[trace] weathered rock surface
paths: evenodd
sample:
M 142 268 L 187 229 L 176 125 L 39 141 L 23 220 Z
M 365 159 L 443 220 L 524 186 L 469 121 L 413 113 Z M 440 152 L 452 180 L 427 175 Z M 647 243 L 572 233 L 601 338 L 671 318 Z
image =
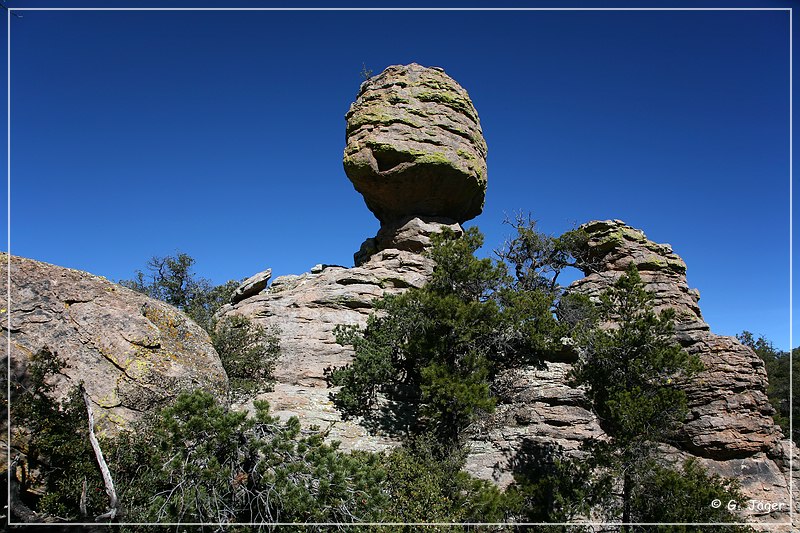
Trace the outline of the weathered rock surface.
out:
M 469 444 L 471 449 L 464 469 L 478 477 L 493 481 L 503 488 L 513 481 L 514 471 L 530 459 L 530 455 L 546 450 L 571 456 L 580 456 L 580 446 L 588 438 L 601 438 L 604 434 L 594 414 L 589 410 L 582 390 L 568 385 L 568 374 L 571 368 L 571 363 L 560 361 L 546 361 L 542 368 L 529 367 L 505 372 L 499 376 L 494 388 L 500 400 L 495 412 L 477 424 Z
M 677 460 L 695 457 L 711 471 L 740 481 L 745 495 L 762 506 L 744 512 L 752 520 L 765 523 L 787 520 L 789 500 L 789 477 L 794 478 L 794 487 L 799 486 L 800 465 L 789 468 L 789 455 L 797 456 L 797 448 L 782 435 L 770 416 L 772 409 L 766 397 L 767 378 L 763 363 L 757 355 L 734 338 L 714 335 L 703 320 L 698 304 L 699 293 L 687 285 L 685 262 L 667 245 L 652 242 L 640 231 L 616 220 L 591 222 L 581 226 L 590 236 L 583 266 L 586 277 L 572 284 L 570 290 L 596 296 L 622 276 L 631 262 L 635 263 L 648 290 L 654 294 L 654 303 L 657 310 L 670 307 L 676 310 L 676 338 L 689 353 L 698 354 L 706 369 L 686 388 L 690 412 L 679 448 L 665 446 L 665 454 Z M 543 449 L 578 457 L 580 444 L 587 438 L 603 438 L 604 432 L 590 411 L 582 390 L 569 387 L 567 376 L 571 368 L 571 361 L 547 361 L 542 369 L 530 368 L 508 372 L 500 377 L 495 387 L 502 401 L 495 412 L 476 427 L 466 468 L 472 473 L 505 486 L 513 480 L 513 471 Z M 777 504 L 778 511 L 768 509 L 770 504 Z
M 364 242 L 359 250 L 354 256 L 355 265 L 359 266 L 366 262 L 377 252 L 388 249 L 393 249 L 421 253 L 432 244 L 431 237 L 434 233 L 439 233 L 445 228 L 458 236 L 463 235 L 463 228 L 453 220 L 441 217 L 407 217 L 396 222 L 383 224 L 375 237 L 369 238 Z
M 483 138 L 478 115 L 466 91 L 441 69 L 411 64 L 390 66 L 380 74 L 364 82 L 355 101 L 346 115 L 347 125 L 347 142 L 344 154 L 344 168 L 354 186 L 363 196 L 368 207 L 383 224 L 412 216 L 444 217 L 462 223 L 481 213 L 487 184 L 486 163 L 487 148 Z
M 699 292 L 689 289 L 685 276 L 686 264 L 672 251 L 671 246 L 650 242 L 642 232 L 615 220 L 592 222 L 581 226 L 590 235 L 586 277 L 573 283 L 571 290 L 594 296 L 614 283 L 625 271 L 632 261 L 636 265 L 647 288 L 654 296 L 654 305 L 657 310 L 670 307 L 676 311 L 676 338 L 688 352 L 699 356 L 705 367 L 687 389 L 690 417 L 685 428 L 686 448 L 696 454 L 715 459 L 743 457 L 773 449 L 782 436 L 770 415 L 774 412 L 766 397 L 767 377 L 763 361 L 750 349 L 742 345 L 734 338 L 714 335 L 703 320 L 698 306 Z
M 272 274 L 272 269 L 268 269 L 252 276 L 247 279 L 238 287 L 235 290 L 231 297 L 231 303 L 234 304 L 247 298 L 255 295 L 263 291 L 267 286 Z
M 278 326 L 281 352 L 275 372 L 276 383 L 273 391 L 259 396 L 269 402 L 274 413 L 283 417 L 298 416 L 304 425 L 316 425 L 328 432 L 329 439 L 341 441 L 344 449 L 382 450 L 397 443 L 386 436 L 371 433 L 356 421 L 343 421 L 329 398 L 330 391 L 325 380 L 325 368 L 345 365 L 352 360 L 352 350 L 335 342 L 334 328 L 340 324 L 364 325 L 373 308 L 374 300 L 385 294 L 395 294 L 408 288 L 422 286 L 432 271 L 433 266 L 430 260 L 416 253 L 395 249 L 386 249 L 376 253 L 364 264 L 353 268 L 319 265 L 310 272 L 299 275 L 280 276 L 275 279 L 267 292 L 249 298 L 234 305 L 226 305 L 217 313 L 220 317 L 242 315 L 265 327 Z
M 667 244 L 657 244 L 647 239 L 643 233 L 617 220 L 591 222 L 582 226 L 589 236 L 587 261 L 585 267 L 586 277 L 575 282 L 570 289 L 592 296 L 607 288 L 621 276 L 632 261 L 636 265 L 647 289 L 653 293 L 656 310 L 669 307 L 676 310 L 675 329 L 676 340 L 690 353 L 698 355 L 705 368 L 686 387 L 689 411 L 679 452 L 680 457 L 695 456 L 713 472 L 740 480 L 745 495 L 755 501 L 783 504 L 781 511 L 771 513 L 756 509 L 747 513 L 761 521 L 785 520 L 789 502 L 788 477 L 798 475 L 788 469 L 788 456 L 798 452 L 789 440 L 785 440 L 780 429 L 771 418 L 773 411 L 766 394 L 767 377 L 763 361 L 750 349 L 733 338 L 713 334 L 703 319 L 698 305 L 699 293 L 689 288 L 686 279 L 686 265 Z
M 656 310 L 668 307 L 676 309 L 676 338 L 689 352 L 698 354 L 706 368 L 688 388 L 690 415 L 679 448 L 665 446 L 665 453 L 676 460 L 694 457 L 713 472 L 740 480 L 746 496 L 764 504 L 783 504 L 779 511 L 746 511 L 750 519 L 767 523 L 785 519 L 789 501 L 788 486 L 790 477 L 800 484 L 800 465 L 790 472 L 789 455 L 797 456 L 797 449 L 783 437 L 770 416 L 772 410 L 766 398 L 766 373 L 759 357 L 732 338 L 713 335 L 700 314 L 698 291 L 688 288 L 685 263 L 670 247 L 647 240 L 643 233 L 618 221 L 589 222 L 582 227 L 590 236 L 584 265 L 586 277 L 575 282 L 570 289 L 594 296 L 615 282 L 634 261 L 648 289 L 654 294 Z M 424 284 L 434 265 L 416 251 L 429 245 L 430 234 L 448 223 L 447 219 L 410 218 L 386 225 L 372 242 L 374 249 L 362 265 L 352 268 L 320 265 L 303 275 L 278 277 L 267 292 L 222 309 L 221 314 L 242 314 L 266 326 L 280 327 L 282 352 L 276 373 L 278 381 L 273 392 L 262 395 L 280 416 L 297 416 L 306 424 L 314 424 L 328 430 L 328 437 L 343 442 L 343 449 L 383 450 L 398 442 L 367 419 L 343 421 L 331 402 L 324 378 L 326 367 L 346 365 L 352 358 L 351 349 L 336 344 L 332 329 L 338 324 L 365 324 L 375 298 Z M 543 452 L 581 457 L 581 443 L 590 438 L 604 438 L 604 432 L 590 408 L 582 389 L 570 386 L 568 376 L 576 355 L 566 352 L 540 366 L 504 371 L 492 386 L 500 399 L 496 411 L 474 426 L 466 470 L 505 487 L 513 480 L 513 473 Z
M 10 318 L 11 379 L 25 382 L 27 365 L 33 356 L 43 350 L 56 355 L 66 363 L 57 381 L 57 394 L 62 395 L 82 381 L 95 407 L 95 418 L 100 430 L 112 430 L 137 418 L 145 411 L 161 405 L 182 390 L 200 388 L 223 397 L 228 387 L 227 376 L 206 332 L 173 307 L 91 274 L 19 257 L 11 257 L 11 305 L 8 314 L 4 309 L 1 337 L 5 345 Z M 0 254 L 0 291 L 6 292 L 8 254 Z

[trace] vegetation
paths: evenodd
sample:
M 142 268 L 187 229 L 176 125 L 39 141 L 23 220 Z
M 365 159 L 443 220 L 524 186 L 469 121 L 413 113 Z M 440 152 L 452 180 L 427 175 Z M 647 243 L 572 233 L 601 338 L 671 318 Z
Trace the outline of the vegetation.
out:
M 147 274 L 137 270 L 133 280 L 120 280 L 120 284 L 156 299 L 161 300 L 183 311 L 199 325 L 208 331 L 213 329 L 213 315 L 222 305 L 228 302 L 233 292 L 240 283 L 233 279 L 222 285 L 214 286 L 208 279 L 196 277 L 192 269 L 195 260 L 187 254 L 179 252 L 175 256 L 153 257 L 147 263 Z
M 494 410 L 496 397 L 491 388 L 492 379 L 501 369 L 524 364 L 540 364 L 545 353 L 560 348 L 559 340 L 569 329 L 552 314 L 556 293 L 525 289 L 529 277 L 510 278 L 505 264 L 475 257 L 474 253 L 483 244 L 483 236 L 472 227 L 459 239 L 449 232 L 434 237 L 435 244 L 428 254 L 437 266 L 430 280 L 423 288 L 410 290 L 398 296 L 388 296 L 379 301 L 364 331 L 354 327 L 339 327 L 336 338 L 340 343 L 352 345 L 356 354 L 352 364 L 329 371 L 329 384 L 342 387 L 332 398 L 346 415 L 370 415 L 381 394 L 411 411 L 405 416 L 411 422 L 404 429 L 408 437 L 432 433 L 440 442 L 450 445 L 460 441 L 464 432 L 480 415 Z M 539 275 L 533 267 L 524 276 Z
M 607 518 L 625 523 L 670 522 L 684 520 L 707 522 L 735 522 L 736 514 L 709 505 L 712 500 L 744 502 L 735 486 L 708 475 L 700 465 L 690 461 L 677 470 L 659 454 L 659 444 L 673 442 L 686 415 L 686 393 L 678 386 L 703 369 L 699 359 L 686 353 L 673 338 L 673 312 L 670 308 L 657 314 L 653 311 L 651 295 L 647 293 L 635 266 L 631 266 L 614 286 L 600 296 L 599 325 L 581 336 L 582 355 L 572 370 L 575 382 L 586 386 L 586 394 L 608 438 L 601 441 L 590 441 L 586 449 L 591 453 L 587 461 L 593 471 L 590 483 L 604 488 L 600 507 Z M 629 531 L 643 530 L 631 525 L 622 529 Z
M 322 434 L 316 431 L 302 431 L 297 417 L 284 422 L 270 416 L 266 402 L 255 402 L 255 416 L 228 410 L 221 406 L 207 393 L 196 391 L 180 396 L 174 404 L 154 417 L 135 433 L 123 435 L 116 447 L 117 476 L 124 489 L 121 498 L 128 507 L 127 521 L 158 522 L 248 523 L 299 522 L 349 522 L 370 520 L 384 504 L 385 497 L 381 490 L 385 473 L 378 465 L 378 457 L 367 454 L 344 454 L 337 451 L 337 446 L 324 444 Z
M 377 416 L 405 421 L 406 449 L 419 439 L 434 439 L 440 449 L 460 450 L 471 423 L 494 408 L 500 394 L 493 379 L 503 369 L 538 364 L 563 350 L 561 338 L 572 338 L 581 355 L 573 370 L 574 385 L 584 385 L 588 401 L 609 438 L 602 441 L 590 441 L 579 460 L 567 458 L 562 450 L 533 448 L 517 455 L 516 481 L 495 508 L 509 516 L 535 521 L 563 521 L 596 515 L 599 508 L 606 519 L 628 523 L 690 516 L 705 521 L 733 521 L 737 517 L 727 509 L 713 509 L 707 496 L 742 502 L 736 487 L 707 474 L 696 462 L 676 467 L 659 458 L 658 444 L 672 442 L 686 414 L 686 396 L 678 385 L 702 369 L 698 358 L 688 355 L 673 339 L 672 310 L 656 314 L 636 268 L 632 268 L 594 304 L 581 297 L 566 294 L 557 279 L 564 268 L 578 264 L 591 268 L 581 251 L 587 237 L 577 230 L 556 238 L 541 235 L 530 220 L 516 220 L 517 236 L 498 253 L 501 263 L 474 257 L 483 237 L 472 228 L 460 240 L 444 232 L 428 253 L 437 265 L 427 286 L 381 300 L 365 329 L 340 328 L 339 342 L 354 346 L 355 358 L 350 365 L 329 371 L 330 384 L 342 387 L 331 396 L 346 415 Z M 652 501 L 695 500 L 691 511 L 657 510 Z M 399 403 L 412 413 L 403 418 L 397 416 Z
M 214 348 L 220 356 L 224 368 L 229 379 L 231 393 L 236 400 L 256 393 L 272 390 L 274 369 L 280 351 L 277 328 L 268 329 L 255 323 L 240 315 L 235 315 L 224 319 L 217 324 L 211 335 Z
M 272 373 L 280 351 L 277 328 L 266 329 L 243 316 L 231 316 L 219 323 L 214 314 L 228 301 L 240 282 L 233 279 L 220 286 L 213 286 L 209 280 L 197 277 L 192 269 L 195 259 L 180 251 L 176 256 L 154 257 L 147 262 L 148 275 L 138 270 L 133 280 L 121 280 L 120 284 L 176 307 L 185 313 L 208 332 L 230 381 L 232 399 L 239 399 L 251 394 L 272 390 Z
M 788 353 L 776 349 L 772 343 L 762 336 L 755 338 L 751 332 L 745 331 L 736 336 L 741 343 L 753 349 L 764 362 L 769 382 L 767 393 L 769 400 L 775 411 L 773 418 L 783 431 L 784 435 L 789 436 L 796 444 L 800 444 L 800 425 L 795 425 L 794 432 L 790 435 L 789 419 L 791 410 L 791 414 L 794 420 L 800 420 L 800 402 L 795 401 L 794 405 L 790 405 L 790 372 L 796 388 L 800 382 L 800 348 L 793 349 L 791 355 L 791 372 L 790 368 L 790 357 Z M 795 394 L 799 391 L 795 388 Z
M 254 402 L 254 414 L 232 410 L 203 391 L 184 393 L 167 406 L 144 417 L 134 430 L 100 440 L 121 498 L 117 521 L 207 523 L 210 530 L 238 531 L 231 523 L 340 523 L 569 522 L 595 518 L 628 523 L 732 522 L 737 518 L 729 503 L 744 504 L 736 483 L 709 474 L 697 461 L 669 464 L 659 452 L 660 444 L 674 442 L 686 412 L 686 397 L 679 385 L 698 372 L 701 364 L 673 342 L 671 310 L 656 313 L 637 271 L 633 267 L 594 303 L 584 297 L 567 294 L 557 280 L 564 269 L 577 264 L 591 269 L 582 253 L 587 237 L 577 230 L 556 238 L 540 234 L 530 220 L 516 219 L 517 235 L 498 252 L 499 261 L 474 256 L 484 240 L 475 228 L 459 238 L 449 232 L 435 237 L 428 254 L 437 266 L 427 286 L 380 299 L 365 328 L 339 327 L 338 342 L 354 346 L 355 356 L 351 365 L 328 370 L 329 383 L 340 387 L 332 397 L 345 416 L 357 416 L 400 431 L 404 443 L 386 453 L 342 452 L 316 428 L 303 428 L 295 417 L 285 422 L 271 416 L 266 402 Z M 543 366 L 548 359 L 564 356 L 565 344 L 578 351 L 571 378 L 586 391 L 587 406 L 596 414 L 608 438 L 590 442 L 576 453 L 527 441 L 512 460 L 515 482 L 505 491 L 465 473 L 466 441 L 476 421 L 506 398 L 496 377 L 508 370 Z M 25 488 L 44 485 L 43 497 L 23 500 L 30 508 L 68 522 L 104 513 L 107 503 L 100 474 L 89 443 L 86 411 L 76 391 L 59 402 L 52 401 L 53 378 L 62 366 L 56 354 L 42 352 L 32 360 L 27 383 L 14 385 L 12 427 L 27 429 L 17 440 L 26 444 Z M 192 258 L 181 255 L 151 260 L 149 279 L 141 272 L 126 285 L 174 304 L 208 328 L 233 385 L 242 397 L 268 387 L 278 350 L 277 335 L 236 316 L 217 324 L 212 317 L 236 283 L 215 287 L 191 273 Z M 771 378 L 779 376 L 787 359 L 762 339 L 745 338 L 765 360 Z M 414 526 L 384 526 L 383 531 L 412 531 Z M 671 526 L 658 531 L 693 531 L 689 526 Z M 784 392 L 778 377 L 771 398 Z M 625 526 L 626 531 L 650 531 L 645 526 Z M 86 506 L 80 502 L 86 480 Z M 554 529 L 579 530 L 579 524 Z
M 52 378 L 63 368 L 63 361 L 55 354 L 47 350 L 42 350 L 34 355 L 28 365 L 28 378 L 26 382 L 13 382 L 10 414 L 15 442 L 23 442 L 26 450 L 25 459 L 16 464 L 23 473 L 20 490 L 26 496 L 21 502 L 41 513 L 65 520 L 80 520 L 86 516 L 94 517 L 105 512 L 108 501 L 104 491 L 102 478 L 88 438 L 88 420 L 86 410 L 79 389 L 75 388 L 61 402 L 50 399 L 55 389 Z M 43 486 L 41 498 L 25 492 L 29 487 Z M 86 511 L 82 512 L 80 504 L 84 481 L 86 485 Z
M 600 298 L 600 324 L 613 323 L 614 327 L 595 327 L 581 338 L 582 356 L 573 368 L 575 383 L 586 385 L 586 396 L 610 440 L 593 444 L 593 461 L 609 475 L 621 480 L 621 522 L 631 522 L 636 488 L 642 486 L 640 477 L 648 473 L 657 451 L 657 444 L 673 437 L 686 415 L 686 393 L 676 386 L 676 381 L 685 380 L 702 368 L 697 356 L 689 356 L 672 338 L 672 309 L 664 310 L 658 315 L 652 310 L 651 297 L 645 289 L 634 265 Z

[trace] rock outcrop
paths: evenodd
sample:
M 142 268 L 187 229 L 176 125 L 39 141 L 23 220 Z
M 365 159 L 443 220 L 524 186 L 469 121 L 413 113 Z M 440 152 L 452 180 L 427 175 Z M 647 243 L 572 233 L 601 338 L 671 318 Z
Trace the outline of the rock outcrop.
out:
M 1 339 L 5 346 L 10 327 L 11 380 L 24 383 L 27 379 L 27 364 L 39 352 L 56 355 L 66 363 L 56 382 L 56 394 L 62 396 L 81 381 L 95 406 L 95 419 L 99 429 L 112 431 L 140 417 L 142 413 L 163 404 L 182 390 L 202 388 L 223 397 L 229 385 L 226 374 L 206 332 L 173 307 L 94 275 L 12 255 L 11 260 L 10 310 L 3 312 Z M 0 254 L 0 291 L 6 292 L 8 254 Z
M 364 264 L 353 268 L 319 265 L 303 275 L 278 276 L 266 292 L 223 307 L 217 315 L 221 317 L 242 315 L 267 328 L 278 327 L 281 352 L 274 374 L 276 381 L 273 391 L 258 396 L 269 401 L 273 412 L 282 417 L 298 416 L 305 426 L 316 425 L 328 432 L 329 438 L 341 441 L 345 449 L 382 450 L 397 443 L 387 437 L 372 433 L 355 421 L 344 421 L 331 402 L 325 378 L 325 368 L 345 365 L 352 360 L 352 349 L 336 343 L 334 328 L 339 324 L 364 326 L 376 299 L 386 294 L 396 294 L 410 287 L 422 287 L 432 271 L 433 265 L 427 257 L 402 249 L 413 245 L 398 241 L 399 248 L 385 249 L 376 253 Z M 410 232 L 406 237 L 419 243 L 425 236 Z
M 434 233 L 438 233 L 447 230 L 458 236 L 463 235 L 463 228 L 457 223 L 443 217 L 418 217 L 414 216 L 405 218 L 393 223 L 383 224 L 376 236 L 365 240 L 358 252 L 354 254 L 355 265 L 359 266 L 368 261 L 372 256 L 381 251 L 391 249 L 407 251 L 420 254 L 432 244 L 431 237 Z
M 344 449 L 380 450 L 397 443 L 366 420 L 342 421 L 330 401 L 324 378 L 325 368 L 346 365 L 352 358 L 351 350 L 335 343 L 334 329 L 337 324 L 364 325 L 376 298 L 423 285 L 434 267 L 421 253 L 430 243 L 430 235 L 447 227 L 458 234 L 460 223 L 481 213 L 486 185 L 486 149 L 476 112 L 464 90 L 440 70 L 413 65 L 391 67 L 364 83 L 347 116 L 347 143 L 343 163 L 348 176 L 382 226 L 376 237 L 367 239 L 355 255 L 355 268 L 319 266 L 300 276 L 282 276 L 266 292 L 224 307 L 220 315 L 241 314 L 265 326 L 280 327 L 282 352 L 278 365 L 275 392 L 264 395 L 281 415 L 298 415 L 304 422 L 327 428 L 329 438 L 342 440 Z M 787 460 L 798 453 L 771 419 L 772 409 L 766 397 L 766 372 L 757 355 L 732 338 L 712 334 L 699 311 L 699 293 L 687 286 L 685 262 L 666 245 L 651 242 L 642 232 L 619 221 L 597 221 L 581 226 L 590 237 L 581 259 L 585 276 L 568 289 L 594 297 L 614 283 L 632 262 L 636 264 L 658 310 L 669 307 L 676 310 L 676 340 L 702 360 L 706 369 L 686 387 L 690 411 L 680 444 L 664 446 L 664 454 L 677 460 L 694 456 L 713 472 L 741 480 L 745 495 L 760 503 L 781 505 L 777 512 L 753 510 L 747 513 L 764 523 L 784 519 L 788 509 L 790 470 Z M 605 437 L 582 389 L 571 386 L 569 376 L 577 352 L 567 349 L 540 366 L 504 371 L 492 385 L 499 398 L 497 410 L 474 426 L 466 469 L 503 487 L 513 480 L 513 472 L 534 460 L 540 452 L 580 457 L 585 440 Z
M 695 454 L 715 459 L 741 458 L 773 449 L 782 436 L 771 417 L 773 410 L 766 395 L 767 377 L 763 361 L 750 349 L 733 338 L 712 334 L 703 319 L 698 304 L 699 292 L 689 288 L 686 279 L 686 264 L 672 250 L 670 246 L 649 241 L 641 231 L 615 220 L 591 222 L 581 227 L 589 234 L 586 277 L 574 283 L 569 290 L 595 296 L 615 283 L 631 263 L 635 264 L 647 289 L 653 294 L 655 309 L 672 308 L 676 311 L 675 326 L 677 339 L 688 352 L 699 356 L 705 368 L 687 389 L 690 417 L 685 426 L 685 448 Z
M 765 505 L 748 512 L 752 520 L 767 522 L 786 520 L 789 501 L 789 477 L 795 477 L 794 486 L 798 486 L 798 466 L 790 473 L 788 457 L 798 451 L 783 435 L 770 416 L 773 410 L 766 396 L 767 378 L 763 362 L 753 351 L 733 338 L 713 334 L 703 320 L 698 303 L 700 293 L 687 285 L 685 262 L 666 244 L 657 244 L 647 239 L 644 233 L 617 220 L 589 222 L 580 227 L 590 236 L 581 262 L 586 277 L 573 283 L 568 290 L 595 297 L 615 283 L 632 263 L 636 265 L 647 288 L 653 295 L 655 309 L 673 308 L 676 312 L 675 338 L 690 354 L 697 354 L 705 368 L 686 388 L 690 410 L 678 447 L 664 446 L 664 453 L 676 460 L 695 457 L 711 471 L 740 481 L 746 497 Z M 523 464 L 532 450 L 553 450 L 573 456 L 579 455 L 580 444 L 587 438 L 602 438 L 603 432 L 594 415 L 590 412 L 582 391 L 569 385 L 567 377 L 572 364 L 569 360 L 546 361 L 544 368 L 523 369 L 503 374 L 497 385 L 502 401 L 495 412 L 480 425 L 472 442 L 473 453 L 468 459 L 467 469 L 476 475 L 504 485 L 510 482 L 515 465 Z
M 688 353 L 698 355 L 705 368 L 686 386 L 689 414 L 683 429 L 683 440 L 678 445 L 676 456 L 684 458 L 695 455 L 710 471 L 740 480 L 745 495 L 753 501 L 765 503 L 748 512 L 758 521 L 786 520 L 789 502 L 789 477 L 795 477 L 794 486 L 798 487 L 798 471 L 789 472 L 789 454 L 797 454 L 796 448 L 782 433 L 771 417 L 774 411 L 767 398 L 767 376 L 763 361 L 754 352 L 734 338 L 713 334 L 703 319 L 698 305 L 699 291 L 689 288 L 686 279 L 686 265 L 668 244 L 657 244 L 647 239 L 644 233 L 617 220 L 591 222 L 582 226 L 589 236 L 585 278 L 574 283 L 569 289 L 593 296 L 613 284 L 624 272 L 630 263 L 635 264 L 646 287 L 653 295 L 656 310 L 669 307 L 676 311 L 675 326 L 676 339 Z M 772 511 L 767 504 L 778 504 L 778 511 Z
M 416 64 L 391 66 L 362 84 L 357 98 L 346 115 L 346 144 L 343 167 L 354 186 L 363 196 L 368 207 L 382 223 L 392 223 L 410 216 L 442 217 L 461 223 L 481 214 L 487 185 L 486 162 L 487 148 L 483 138 L 478 115 L 466 91 L 440 68 L 427 68 Z
M 248 278 L 237 287 L 231 296 L 230 303 L 234 304 L 247 298 L 262 292 L 267 286 L 272 274 L 272 269 L 267 269 Z

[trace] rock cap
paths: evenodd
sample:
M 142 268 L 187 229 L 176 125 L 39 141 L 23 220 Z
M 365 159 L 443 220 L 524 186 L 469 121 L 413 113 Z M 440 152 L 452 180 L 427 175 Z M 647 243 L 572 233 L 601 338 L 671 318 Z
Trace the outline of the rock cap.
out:
M 357 98 L 346 115 L 346 145 L 343 162 L 345 171 L 357 191 L 362 194 L 368 207 L 382 223 L 390 223 L 416 216 L 443 217 L 462 223 L 482 213 L 487 182 L 486 161 L 487 149 L 477 113 L 467 92 L 440 68 L 427 68 L 413 62 L 409 65 L 393 65 L 362 84 Z

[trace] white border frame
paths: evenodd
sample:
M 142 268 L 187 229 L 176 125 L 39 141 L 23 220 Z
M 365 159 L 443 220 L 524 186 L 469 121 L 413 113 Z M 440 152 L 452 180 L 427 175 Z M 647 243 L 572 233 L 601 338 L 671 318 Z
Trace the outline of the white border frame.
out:
M 139 7 L 78 8 L 74 7 L 32 8 L 7 8 L 7 266 L 7 295 L 7 396 L 8 400 L 7 427 L 7 455 L 10 470 L 11 436 L 10 412 L 11 382 L 10 378 L 11 342 L 11 20 L 13 12 L 22 11 L 300 11 L 495 11 L 504 12 L 527 11 L 786 11 L 789 15 L 789 363 L 789 442 L 793 431 L 792 409 L 793 403 L 792 364 L 793 331 L 793 255 L 793 179 L 793 66 L 793 28 L 792 24 L 793 8 L 771 7 L 757 8 L 749 7 L 727 8 L 700 7 L 696 8 L 641 8 L 631 7 L 609 8 L 591 8 L 522 7 L 502 8 L 478 7 L 467 8 L 451 7 L 343 8 L 339 7 L 276 7 L 229 8 L 210 7 L 202 8 L 173 7 L 157 8 Z M 791 527 L 794 520 L 793 454 L 789 455 L 789 522 L 765 523 L 633 523 L 610 522 L 536 523 L 415 523 L 230 523 L 158 523 L 120 522 L 18 523 L 10 521 L 11 473 L 9 469 L 7 482 L 8 506 L 8 526 L 32 526 L 96 526 L 100 525 L 123 526 L 143 526 L 147 525 L 166 526 L 335 526 L 353 527 L 358 526 L 399 526 L 403 525 L 423 527 L 463 525 L 468 526 L 651 526 L 757 526 L 761 528 Z

